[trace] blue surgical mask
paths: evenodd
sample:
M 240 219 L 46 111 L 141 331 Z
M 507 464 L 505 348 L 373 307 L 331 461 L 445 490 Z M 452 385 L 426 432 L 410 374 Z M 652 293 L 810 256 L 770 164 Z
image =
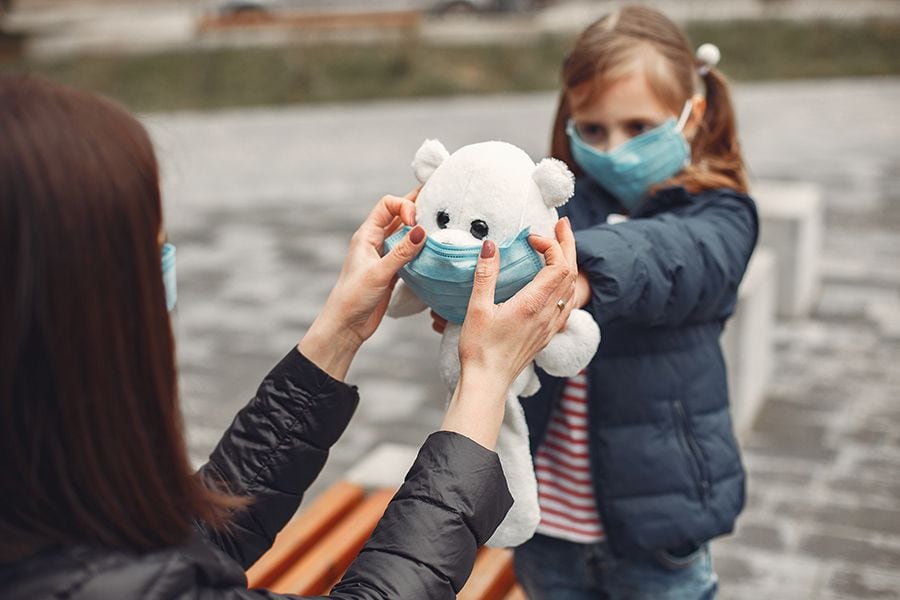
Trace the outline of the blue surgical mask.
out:
M 568 121 L 566 129 L 573 158 L 585 173 L 613 194 L 629 212 L 633 212 L 650 188 L 672 177 L 690 163 L 690 147 L 683 135 L 682 130 L 689 115 L 692 104 L 690 100 L 686 103 L 679 120 L 672 118 L 653 129 L 637 136 L 608 152 L 599 151 L 580 138 L 572 120 Z
M 175 307 L 177 299 L 176 272 L 176 251 L 175 246 L 169 243 L 165 243 L 162 248 L 162 255 L 161 260 L 163 281 L 165 290 L 167 310 L 171 312 Z
M 434 240 L 429 237 L 419 254 L 399 271 L 399 275 L 415 294 L 438 314 L 451 322 L 459 324 L 463 322 L 472 290 L 476 266 L 481 250 L 481 245 L 464 247 L 448 245 Z M 495 303 L 506 301 L 533 279 L 543 266 L 542 258 L 530 245 L 527 240 L 529 231 L 526 227 L 511 242 L 498 248 L 500 255 L 500 270 L 495 291 Z M 410 228 L 404 227 L 385 241 L 385 254 L 400 242 Z

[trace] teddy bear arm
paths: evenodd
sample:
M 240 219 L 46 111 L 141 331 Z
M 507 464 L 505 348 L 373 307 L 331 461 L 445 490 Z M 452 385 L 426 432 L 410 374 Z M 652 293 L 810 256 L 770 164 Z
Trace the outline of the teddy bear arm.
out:
M 600 333 L 599 328 L 589 313 L 583 310 L 575 310 L 570 314 L 565 330 L 555 335 L 548 344 L 535 358 L 535 363 L 549 374 L 558 377 L 571 377 L 576 375 L 583 369 L 587 367 L 597 350 L 600 340 Z
M 417 296 L 412 291 L 403 281 L 398 281 L 392 294 L 387 310 L 387 315 L 393 318 L 399 318 L 409 316 L 424 311 L 428 306 Z

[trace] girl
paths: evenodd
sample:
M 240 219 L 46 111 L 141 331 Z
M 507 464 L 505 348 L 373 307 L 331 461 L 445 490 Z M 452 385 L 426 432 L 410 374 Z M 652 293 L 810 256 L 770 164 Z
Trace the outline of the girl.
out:
M 566 162 L 576 175 L 576 196 L 562 209 L 575 230 L 578 267 L 576 304 L 591 310 L 604 335 L 594 360 L 581 376 L 565 381 L 543 376 L 540 394 L 523 400 L 530 426 L 543 517 L 535 537 L 515 551 L 517 576 L 532 599 L 713 599 L 718 583 L 710 562 L 709 540 L 731 531 L 744 503 L 744 473 L 730 418 L 725 367 L 718 340 L 726 320 L 734 311 L 737 289 L 756 243 L 758 223 L 753 201 L 747 196 L 747 182 L 726 81 L 715 68 L 719 51 L 706 44 L 696 59 L 684 34 L 665 16 L 650 8 L 626 7 L 595 22 L 581 34 L 563 66 L 563 86 L 553 132 L 552 155 Z

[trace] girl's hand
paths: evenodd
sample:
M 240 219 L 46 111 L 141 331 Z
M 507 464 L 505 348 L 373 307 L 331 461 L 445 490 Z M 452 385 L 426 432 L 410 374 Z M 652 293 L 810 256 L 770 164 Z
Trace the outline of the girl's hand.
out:
M 563 219 L 557 226 L 556 233 L 559 241 L 532 235 L 528 241 L 545 257 L 546 265 L 532 281 L 508 301 L 497 305 L 493 302 L 500 261 L 496 246 L 490 241 L 484 242 L 476 270 L 471 297 L 459 340 L 460 380 L 441 428 L 461 433 L 489 448 L 493 448 L 502 421 L 506 391 L 519 374 L 564 326 L 572 309 L 574 294 L 575 260 L 574 242 L 568 220 Z
M 574 303 L 576 308 L 582 308 L 588 304 L 589 304 L 592 296 L 591 286 L 588 277 L 583 273 L 579 272 L 576 277 L 575 288 L 575 296 Z
M 424 245 L 425 231 L 421 226 L 415 226 L 389 254 L 381 256 L 384 240 L 402 224 L 415 225 L 415 199 L 419 190 L 415 190 L 404 197 L 384 196 L 352 237 L 340 275 L 323 308 L 297 347 L 303 354 L 336 379 L 343 379 L 356 352 L 362 343 L 374 333 L 384 316 L 399 269 L 417 255 Z

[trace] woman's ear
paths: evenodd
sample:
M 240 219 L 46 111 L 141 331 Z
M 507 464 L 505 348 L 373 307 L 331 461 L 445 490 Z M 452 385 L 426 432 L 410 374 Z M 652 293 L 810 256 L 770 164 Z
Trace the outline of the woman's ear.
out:
M 564 205 L 574 193 L 574 176 L 564 162 L 554 158 L 544 158 L 535 167 L 532 176 L 540 191 L 545 204 L 552 209 Z
M 449 153 L 440 141 L 436 139 L 426 139 L 416 153 L 412 165 L 416 177 L 419 182 L 423 184 L 427 181 L 440 164 L 449 157 Z
M 692 142 L 703 120 L 707 105 L 706 97 L 698 94 L 691 98 L 692 104 L 691 113 L 684 127 L 684 135 L 688 142 Z

